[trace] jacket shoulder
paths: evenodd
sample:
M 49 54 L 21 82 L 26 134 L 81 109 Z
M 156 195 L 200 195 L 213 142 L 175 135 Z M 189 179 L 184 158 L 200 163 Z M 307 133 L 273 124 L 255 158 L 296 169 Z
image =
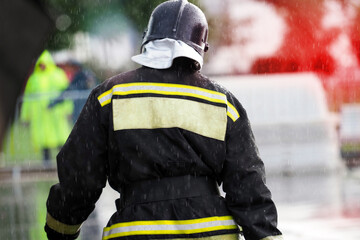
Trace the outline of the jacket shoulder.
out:
M 206 76 L 202 75 L 201 77 L 203 80 L 208 82 L 212 89 L 225 95 L 227 99 L 229 112 L 232 113 L 232 120 L 237 119 L 241 116 L 243 117 L 247 116 L 246 111 L 240 102 L 237 98 L 230 90 L 223 86 L 219 83 L 213 80 Z
M 198 81 L 202 82 L 201 86 L 202 85 L 207 85 L 206 87 L 209 89 L 213 90 L 226 95 L 228 97 L 235 98 L 231 92 L 227 89 L 221 85 L 217 82 L 213 80 L 209 77 L 200 73 L 198 75 Z
M 137 75 L 137 70 L 131 70 L 133 71 L 129 71 L 118 74 L 111 77 L 107 79 L 103 82 L 94 88 L 93 92 L 97 97 L 106 92 L 110 90 L 115 86 L 122 83 L 127 83 L 133 81 L 135 76 Z

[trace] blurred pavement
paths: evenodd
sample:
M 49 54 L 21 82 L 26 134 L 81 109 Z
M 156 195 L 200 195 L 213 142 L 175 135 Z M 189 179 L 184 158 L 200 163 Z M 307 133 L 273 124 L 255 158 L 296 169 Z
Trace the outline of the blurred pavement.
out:
M 350 171 L 341 172 L 334 174 L 321 173 L 315 174 L 287 175 L 270 175 L 267 179 L 268 185 L 272 192 L 274 200 L 277 206 L 279 215 L 279 227 L 283 233 L 286 240 L 360 240 L 360 168 Z M 57 181 L 55 172 L 25 173 L 14 171 L 12 179 L 0 180 L 0 217 L 1 221 L 0 240 L 21 239 L 43 239 L 43 229 L 46 213 L 45 204 L 50 186 Z M 82 227 L 80 240 L 96 240 L 101 239 L 102 230 L 115 210 L 115 200 L 120 196 L 107 185 L 97 203 L 96 208 Z

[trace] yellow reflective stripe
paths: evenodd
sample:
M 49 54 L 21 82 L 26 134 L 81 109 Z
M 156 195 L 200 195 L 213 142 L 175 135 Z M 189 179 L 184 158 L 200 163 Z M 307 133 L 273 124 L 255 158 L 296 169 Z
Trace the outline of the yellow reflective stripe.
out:
M 235 233 L 237 234 L 226 234 L 218 235 L 207 237 L 196 238 L 196 239 L 203 240 L 239 240 L 239 234 Z M 170 240 L 189 240 L 189 238 L 173 238 Z
M 204 92 L 221 96 L 225 95 L 224 94 L 214 91 L 198 87 L 187 85 L 178 84 L 164 83 L 154 83 L 146 82 L 140 83 L 142 82 L 138 82 L 134 83 L 129 83 L 119 84 L 112 87 L 113 88 L 105 92 L 98 97 L 98 99 L 102 98 L 112 93 L 114 88 L 120 87 L 124 87 L 124 88 L 128 87 L 139 86 L 148 86 L 163 87 L 182 88 L 193 89 Z
M 138 221 L 123 223 L 119 223 L 114 225 L 110 227 L 104 228 L 103 239 L 104 240 L 117 237 L 135 235 L 149 235 L 172 234 L 191 234 L 221 230 L 225 230 L 238 229 L 238 227 L 231 216 L 225 216 L 221 217 L 212 217 L 199 219 L 185 220 L 165 220 L 143 221 Z
M 227 111 L 227 115 L 235 122 L 240 116 L 237 110 L 236 109 L 231 103 L 227 102 L 228 109 Z
M 53 230 L 59 233 L 64 234 L 71 235 L 75 234 L 80 230 L 81 226 L 81 224 L 75 225 L 68 225 L 60 222 L 55 219 L 48 213 L 47 212 L 46 221 L 47 225 Z
M 283 236 L 281 235 L 277 235 L 279 236 L 269 236 L 262 239 L 260 240 L 283 240 Z
M 112 238 L 128 236 L 137 235 L 158 235 L 171 234 L 175 235 L 180 234 L 193 234 L 207 232 L 225 230 L 230 230 L 237 229 L 237 226 L 233 225 L 229 226 L 220 226 L 204 228 L 189 230 L 151 230 L 147 231 L 145 230 L 126 232 L 121 232 L 113 234 L 106 236 L 103 237 L 103 240 L 111 239 Z
M 127 95 L 134 94 L 151 93 L 169 95 L 173 95 L 188 96 L 198 98 L 217 103 L 221 103 L 226 104 L 226 95 L 218 92 L 205 89 L 198 87 L 191 86 L 178 84 L 158 83 L 127 83 L 113 86 L 113 88 L 100 95 L 98 99 L 101 105 L 104 106 L 111 102 L 112 95 Z
M 105 231 L 120 227 L 134 226 L 145 225 L 184 225 L 202 223 L 214 221 L 218 221 L 233 220 L 232 216 L 224 216 L 220 217 L 218 216 L 214 216 L 216 217 L 201 218 L 197 219 L 183 220 L 163 220 L 143 221 L 135 221 L 131 222 L 119 223 L 115 224 L 110 227 L 104 228 Z
M 227 115 L 230 116 L 231 114 L 231 119 L 235 122 L 240 116 L 237 110 L 236 109 L 231 103 L 227 102 Z
M 98 101 L 99 101 L 102 107 L 110 103 L 113 95 L 125 96 L 125 95 L 149 93 L 167 95 L 176 95 L 193 97 L 205 100 L 216 103 L 222 103 L 227 105 L 227 115 L 235 122 L 239 117 L 239 113 L 233 105 L 227 101 L 225 94 L 203 88 L 186 85 L 165 83 L 126 83 L 124 84 L 119 84 L 114 86 L 109 90 L 105 92 L 98 97 Z
M 203 99 L 211 102 L 220 103 L 226 103 L 225 100 L 221 99 L 218 99 L 209 97 L 194 93 L 186 92 L 167 91 L 163 90 L 149 90 L 143 89 L 145 90 L 133 90 L 124 92 L 120 91 L 114 91 L 113 94 L 116 95 L 128 95 L 135 94 L 152 93 L 156 94 L 173 95 L 177 95 L 193 97 Z

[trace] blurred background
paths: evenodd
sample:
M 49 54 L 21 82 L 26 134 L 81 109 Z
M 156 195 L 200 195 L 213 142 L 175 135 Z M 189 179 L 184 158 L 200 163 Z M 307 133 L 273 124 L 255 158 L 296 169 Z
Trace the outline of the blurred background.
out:
M 309 239 L 315 240 L 360 239 L 360 0 L 196 0 L 191 2 L 199 6 L 206 14 L 209 24 L 209 39 L 210 49 L 205 56 L 205 63 L 202 72 L 234 93 L 248 112 L 259 150 L 267 171 L 267 181 L 279 210 L 279 226 L 288 240 Z M 0 239 L 46 239 L 43 230 L 46 213 L 45 203 L 50 186 L 57 182 L 55 157 L 64 142 L 92 88 L 113 75 L 139 67 L 129 58 L 139 52 L 143 34 L 152 10 L 163 0 L 108 0 L 104 1 L 14 0 L 0 2 L 0 99 Z M 80 239 L 100 239 L 103 227 L 115 209 L 114 201 L 119 195 L 107 187 L 98 202 L 98 206 L 83 227 Z M 41 84 L 41 79 L 47 79 L 47 84 Z

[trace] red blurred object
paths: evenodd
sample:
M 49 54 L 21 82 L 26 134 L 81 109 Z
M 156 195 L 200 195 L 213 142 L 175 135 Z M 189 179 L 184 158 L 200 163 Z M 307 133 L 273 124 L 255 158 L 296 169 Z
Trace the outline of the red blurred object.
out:
M 338 72 L 333 76 L 326 81 L 324 81 L 324 86 L 326 90 L 328 99 L 328 103 L 331 111 L 339 111 L 342 104 L 349 103 L 360 103 L 360 69 L 356 68 L 348 68 Z
M 338 27 L 324 28 L 322 21 L 325 14 L 326 14 L 324 6 L 325 0 L 309 0 L 305 1 L 291 0 L 262 0 L 275 6 L 278 12 L 286 22 L 287 26 L 287 32 L 284 37 L 283 44 L 279 50 L 273 55 L 255 60 L 251 68 L 251 74 L 258 74 L 294 72 L 314 72 L 318 74 L 323 81 L 323 85 L 326 91 L 330 110 L 335 111 L 339 111 L 342 104 L 349 103 L 360 103 L 360 69 L 358 63 L 353 63 L 352 67 L 344 67 L 340 65 L 338 60 L 334 56 L 330 54 L 330 49 L 341 34 L 345 34 L 349 36 L 352 50 L 360 63 L 360 29 L 357 24 L 360 22 L 360 7 L 354 8 L 356 12 L 355 17 L 352 22 L 342 28 Z M 345 10 L 349 3 L 341 0 L 337 0 Z
M 251 73 L 257 74 L 270 73 L 295 72 L 315 72 L 328 75 L 333 73 L 335 69 L 335 62 L 328 50 L 330 45 L 339 34 L 339 30 L 333 29 L 327 30 L 322 27 L 321 17 L 324 13 L 323 5 L 323 1 L 315 0 L 310 1 L 287 0 L 266 0 L 266 2 L 273 4 L 278 10 L 286 22 L 287 26 L 287 32 L 284 38 L 282 47 L 272 56 L 267 58 L 261 58 L 255 61 L 251 69 Z
M 358 7 L 357 15 L 356 16 L 353 22 L 351 29 L 350 36 L 352 45 L 358 60 L 360 63 L 360 30 L 359 26 L 360 20 L 360 7 Z
M 333 58 L 329 54 L 325 53 L 319 53 L 304 59 L 293 57 L 279 56 L 275 56 L 267 58 L 260 58 L 256 60 L 253 64 L 251 69 L 251 73 L 256 74 L 275 73 L 298 72 L 314 72 L 322 74 L 329 75 L 333 73 L 335 69 L 335 64 Z

